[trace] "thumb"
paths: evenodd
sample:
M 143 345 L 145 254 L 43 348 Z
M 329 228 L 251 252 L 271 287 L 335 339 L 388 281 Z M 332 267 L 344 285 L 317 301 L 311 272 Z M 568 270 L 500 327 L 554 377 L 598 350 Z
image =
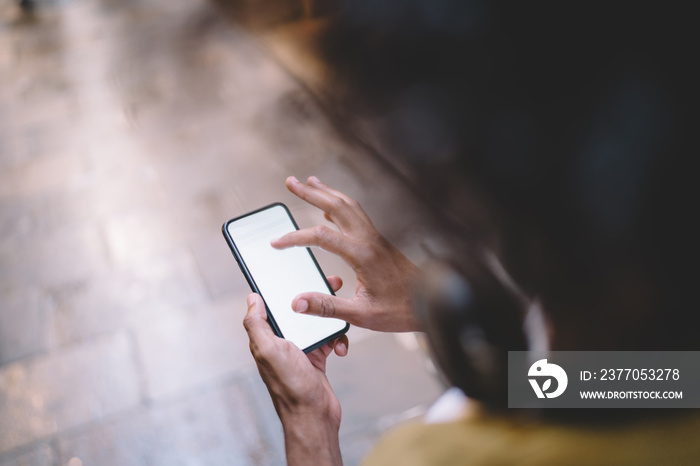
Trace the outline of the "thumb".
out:
M 323 317 L 333 317 L 348 321 L 353 321 L 356 314 L 356 308 L 351 300 L 331 295 L 320 293 L 303 293 L 294 298 L 292 303 L 292 307 L 295 312 L 300 313 L 315 315 Z
M 267 320 L 267 313 L 261 297 L 257 294 L 254 293 L 249 295 L 247 299 L 248 309 L 243 321 L 244 326 L 251 340 L 251 341 L 256 340 L 258 341 L 275 335 Z

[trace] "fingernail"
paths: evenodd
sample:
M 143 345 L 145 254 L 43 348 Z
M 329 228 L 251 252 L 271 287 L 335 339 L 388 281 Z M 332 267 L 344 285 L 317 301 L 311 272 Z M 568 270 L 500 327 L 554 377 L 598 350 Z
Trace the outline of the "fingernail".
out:
M 337 344 L 339 352 L 347 352 L 347 346 L 344 342 L 340 342 Z
M 299 180 L 294 176 L 292 176 L 290 177 L 292 182 L 295 183 L 299 183 Z
M 299 299 L 301 300 L 298 300 L 294 309 L 295 312 L 302 313 L 308 310 L 308 301 L 303 299 Z
M 249 294 L 247 298 L 247 305 L 249 306 L 253 305 L 255 298 L 256 297 L 252 294 Z
M 320 179 L 319 178 L 315 176 L 312 176 L 310 177 L 312 181 L 316 182 L 320 182 Z

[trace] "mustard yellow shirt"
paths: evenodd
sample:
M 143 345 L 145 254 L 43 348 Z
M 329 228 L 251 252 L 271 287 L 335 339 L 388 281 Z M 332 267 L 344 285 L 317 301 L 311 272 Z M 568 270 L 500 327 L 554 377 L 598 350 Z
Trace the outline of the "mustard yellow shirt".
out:
M 394 465 L 408 466 L 475 465 L 531 465 L 535 466 L 558 465 L 655 465 L 700 465 L 700 415 L 692 414 L 611 426 L 570 426 L 541 421 L 535 422 L 521 422 L 480 414 L 473 415 L 457 421 L 439 424 L 427 424 L 415 422 L 397 429 L 385 436 L 363 462 L 363 466 Z

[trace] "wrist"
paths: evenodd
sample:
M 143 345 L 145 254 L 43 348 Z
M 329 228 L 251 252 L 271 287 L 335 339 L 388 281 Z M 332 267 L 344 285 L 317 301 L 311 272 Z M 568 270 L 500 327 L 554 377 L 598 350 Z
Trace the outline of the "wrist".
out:
M 340 453 L 338 433 L 340 422 L 328 413 L 318 410 L 297 408 L 293 411 L 289 410 L 280 414 L 284 432 L 287 461 L 289 466 L 310 464 L 327 465 L 342 465 L 342 459 Z

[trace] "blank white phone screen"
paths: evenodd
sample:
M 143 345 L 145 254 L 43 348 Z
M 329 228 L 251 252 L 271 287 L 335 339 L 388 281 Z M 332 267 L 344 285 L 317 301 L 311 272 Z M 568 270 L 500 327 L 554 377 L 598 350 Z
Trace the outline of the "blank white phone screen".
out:
M 342 320 L 295 313 L 291 306 L 292 300 L 299 294 L 305 292 L 316 292 L 330 294 L 328 287 L 305 247 L 294 247 L 282 250 L 275 249 L 270 245 L 270 241 L 296 230 L 286 210 L 279 204 L 232 222 L 228 226 L 228 233 L 235 244 L 251 276 L 274 318 L 285 339 L 289 340 L 301 349 L 305 349 L 345 328 L 346 323 Z

